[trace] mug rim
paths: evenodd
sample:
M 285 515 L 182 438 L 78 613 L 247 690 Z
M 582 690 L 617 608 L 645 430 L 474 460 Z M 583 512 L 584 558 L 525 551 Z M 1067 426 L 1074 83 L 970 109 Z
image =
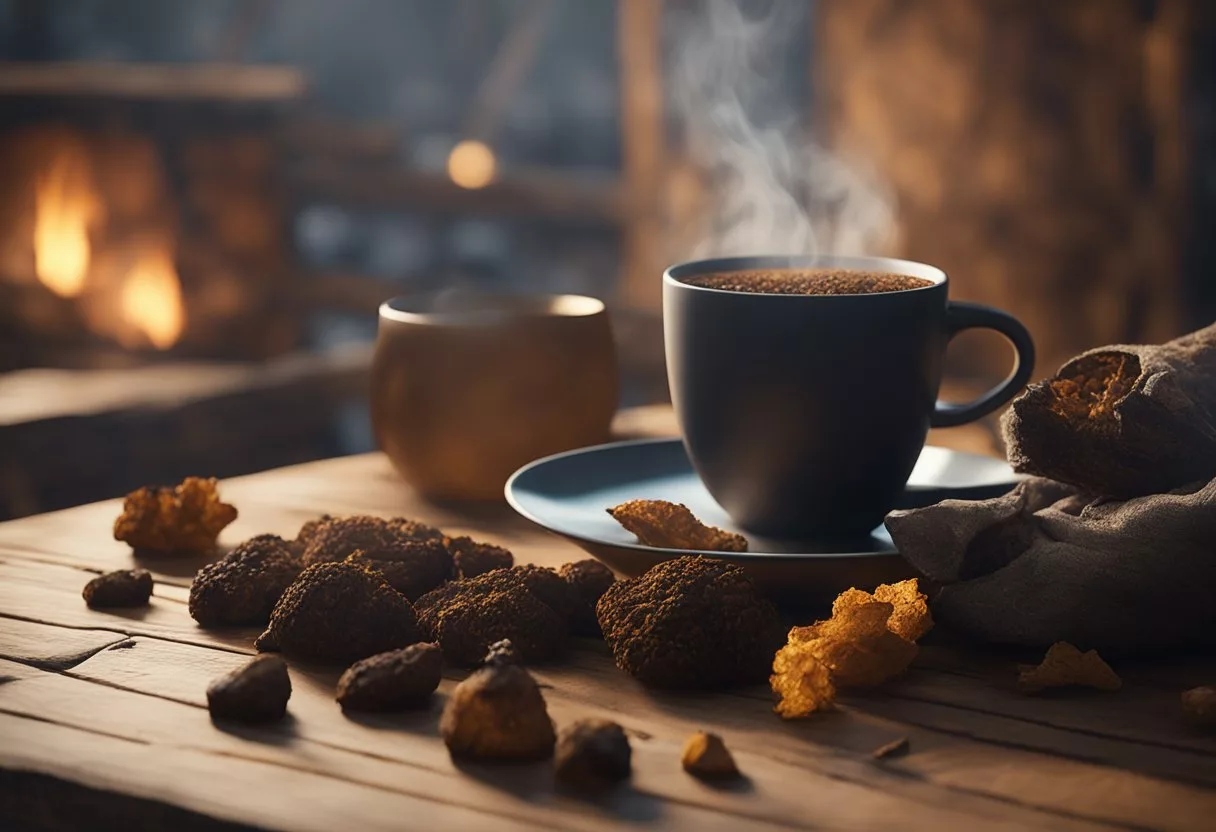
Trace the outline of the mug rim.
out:
M 455 290 L 445 288 L 394 296 L 379 305 L 379 319 L 405 323 L 428 325 L 482 325 L 532 319 L 567 319 L 590 318 L 604 313 L 607 308 L 605 302 L 592 296 L 564 293 L 515 292 L 469 290 Z M 477 305 L 462 309 L 428 309 L 442 298 L 462 298 L 475 300 Z
M 873 256 L 828 255 L 745 255 L 686 261 L 668 266 L 663 272 L 663 284 L 694 291 L 721 294 L 785 299 L 822 300 L 919 293 L 948 286 L 948 277 L 944 270 L 921 262 L 896 258 Z M 707 273 L 740 271 L 752 269 L 819 268 L 833 267 L 892 273 L 930 280 L 932 285 L 881 292 L 841 294 L 786 294 L 742 291 L 701 286 L 685 282 L 687 278 Z

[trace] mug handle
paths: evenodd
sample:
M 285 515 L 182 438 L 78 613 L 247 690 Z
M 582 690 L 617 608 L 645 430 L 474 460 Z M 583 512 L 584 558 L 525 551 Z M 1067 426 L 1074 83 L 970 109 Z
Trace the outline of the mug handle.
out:
M 1010 341 L 1016 352 L 1015 363 L 1010 375 L 1001 383 L 974 401 L 962 405 L 938 401 L 930 420 L 931 428 L 959 426 L 983 417 L 1008 402 L 1028 381 L 1032 373 L 1035 360 L 1035 351 L 1032 339 L 1024 325 L 1007 313 L 982 305 L 952 301 L 948 303 L 946 323 L 948 340 L 966 329 L 987 328 L 997 331 Z

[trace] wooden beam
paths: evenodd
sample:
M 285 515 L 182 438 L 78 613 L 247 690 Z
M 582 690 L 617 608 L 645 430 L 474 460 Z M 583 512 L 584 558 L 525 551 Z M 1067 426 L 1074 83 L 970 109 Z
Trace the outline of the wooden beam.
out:
M 1029 327 L 1038 348 L 1037 374 L 1047 375 L 1080 351 L 1106 344 L 1160 341 L 1179 334 L 1178 294 L 1188 187 L 1197 174 L 1185 168 L 1185 43 L 1198 29 L 1186 19 L 1203 5 L 1199 0 L 1082 0 L 1017 4 L 1016 11 L 988 3 L 941 3 L 930 0 L 822 0 L 815 5 L 816 116 L 833 151 L 868 162 L 896 196 L 902 256 L 935 264 L 951 275 L 951 297 L 994 305 L 1017 316 Z M 952 349 L 948 368 L 977 375 L 1004 373 L 1009 349 L 1000 339 L 975 337 Z
M 276 0 L 243 0 L 234 10 L 219 39 L 215 57 L 222 62 L 238 62 L 246 52 L 250 41 L 259 27 L 276 4 Z
M 628 215 L 624 245 L 624 268 L 620 295 L 626 305 L 657 309 L 661 300 L 660 270 L 664 267 L 663 226 L 661 205 L 664 177 L 665 135 L 660 44 L 662 0 L 620 0 L 618 7 L 618 52 L 620 69 L 622 146 Z
M 148 100 L 176 100 L 240 102 L 266 102 L 299 100 L 305 94 L 307 86 L 303 73 L 292 67 L 222 64 L 167 64 L 100 62 L 8 63 L 0 63 L 0 96 L 72 96 Z
M 292 354 L 259 364 L 179 363 L 153 364 L 135 368 L 93 371 L 31 370 L 0 376 L 0 518 L 54 509 L 128 491 L 142 484 L 175 481 L 190 473 L 234 475 L 334 453 L 334 428 L 345 410 L 366 400 L 372 354 L 370 345 L 327 354 Z
M 489 143 L 507 103 L 526 76 L 534 61 L 536 53 L 552 20 L 555 3 L 551 0 L 534 0 L 507 34 L 493 60 L 477 92 L 465 126 L 464 136 Z
M 1138 332 L 1129 333 L 1131 337 L 1157 342 L 1173 338 L 1182 328 L 1181 314 L 1183 258 L 1181 252 L 1189 232 L 1186 208 L 1190 183 L 1186 172 L 1190 166 L 1187 126 L 1188 82 L 1191 57 L 1190 41 L 1195 15 L 1195 0 L 1164 0 L 1157 4 L 1154 18 L 1145 31 L 1143 43 L 1145 102 L 1147 117 L 1153 136 L 1153 189 L 1142 207 L 1143 215 L 1137 227 L 1144 270 L 1155 277 L 1154 291 L 1144 292 L 1144 307 Z
M 315 159 L 296 164 L 287 174 L 287 185 L 298 199 L 328 200 L 377 207 L 411 209 L 431 214 L 540 217 L 573 224 L 618 224 L 625 214 L 620 186 L 612 179 L 592 173 L 584 175 L 558 173 L 550 171 L 516 171 L 481 189 L 465 189 L 456 185 L 444 174 L 409 170 L 395 165 L 362 165 Z
M 283 120 L 274 138 L 286 153 L 332 160 L 338 159 L 365 164 L 372 163 L 390 164 L 398 159 L 403 141 L 403 131 L 396 125 L 379 123 L 365 124 L 353 124 L 325 117 L 313 111 Z

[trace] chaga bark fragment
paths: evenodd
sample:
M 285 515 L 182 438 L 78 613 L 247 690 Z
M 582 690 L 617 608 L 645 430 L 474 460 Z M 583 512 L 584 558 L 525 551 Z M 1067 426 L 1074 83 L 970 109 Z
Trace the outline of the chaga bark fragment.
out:
M 1216 477 L 1216 323 L 1160 346 L 1112 346 L 1091 350 L 1066 363 L 1053 378 L 1033 385 L 1013 403 L 1002 422 L 1010 462 L 1017 471 L 1063 481 L 1095 495 L 1126 498 L 1165 491 Z

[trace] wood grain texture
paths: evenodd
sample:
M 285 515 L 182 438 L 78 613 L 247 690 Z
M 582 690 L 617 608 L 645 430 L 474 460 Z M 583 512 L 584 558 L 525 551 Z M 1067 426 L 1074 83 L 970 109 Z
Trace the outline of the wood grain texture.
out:
M 829 146 L 872 165 L 894 192 L 899 208 L 903 256 L 939 265 L 951 276 L 951 296 L 990 304 L 1014 313 L 1033 333 L 1039 353 L 1038 376 L 1049 375 L 1073 354 L 1102 344 L 1158 342 L 1181 334 L 1180 253 L 1185 251 L 1188 92 L 1194 73 L 1186 62 L 1202 0 L 1075 0 L 1065 3 L 1036 0 L 1012 5 L 921 0 L 826 0 L 815 4 L 813 70 L 819 124 L 827 125 Z M 995 338 L 971 341 L 951 354 L 954 366 L 996 374 L 1008 365 L 1007 346 Z
M 90 656 L 110 646 L 128 640 L 126 635 L 116 631 L 51 627 L 33 622 L 7 618 L 0 629 L 0 656 L 28 665 L 53 670 L 65 670 L 78 664 Z
M 148 563 L 159 579 L 150 607 L 137 611 L 89 611 L 79 589 L 95 572 L 134 565 L 130 551 L 108 538 L 116 501 L 0 525 L 0 808 L 21 805 L 44 826 L 69 828 L 74 805 L 134 818 L 187 817 L 191 823 L 293 829 L 378 828 L 566 828 L 596 830 L 638 825 L 657 828 L 1206 829 L 1216 811 L 1216 740 L 1188 732 L 1177 719 L 1177 693 L 1214 675 L 1211 661 L 1176 657 L 1165 663 L 1128 666 L 1124 691 L 1023 698 L 1010 689 L 1018 657 L 963 648 L 935 634 L 908 676 L 878 693 L 846 697 L 837 712 L 802 722 L 784 723 L 772 714 L 769 693 L 761 686 L 712 696 L 651 692 L 615 668 L 603 643 L 580 640 L 567 662 L 534 670 L 558 726 L 589 715 L 617 719 L 631 734 L 635 770 L 630 785 L 589 801 L 554 791 L 551 765 L 475 766 L 454 764 L 437 734 L 438 711 L 460 675 L 449 674 L 428 710 L 403 715 L 346 717 L 332 699 L 339 668 L 291 662 L 293 689 L 287 721 L 267 728 L 234 728 L 211 723 L 204 706 L 207 681 L 247 660 L 255 629 L 203 630 L 188 615 L 184 602 L 196 562 Z M 377 455 L 297 466 L 224 482 L 223 493 L 242 513 L 222 538 L 228 546 L 259 532 L 293 535 L 302 522 L 322 512 L 405 515 L 511 547 L 519 559 L 553 566 L 582 556 L 579 550 L 524 523 L 502 506 L 434 506 L 417 500 Z M 677 762 L 684 737 L 701 728 L 723 734 L 748 779 L 736 788 L 713 789 L 685 775 Z M 908 755 L 876 764 L 869 752 L 903 735 L 911 741 Z M 15 788 L 30 789 L 28 805 L 11 799 Z
M 237 103 L 290 101 L 303 97 L 307 86 L 303 73 L 291 67 L 230 64 L 200 64 L 196 65 L 104 62 L 89 63 L 72 61 L 64 63 L 0 63 L 0 96 L 67 96 L 179 102 L 183 100 Z

